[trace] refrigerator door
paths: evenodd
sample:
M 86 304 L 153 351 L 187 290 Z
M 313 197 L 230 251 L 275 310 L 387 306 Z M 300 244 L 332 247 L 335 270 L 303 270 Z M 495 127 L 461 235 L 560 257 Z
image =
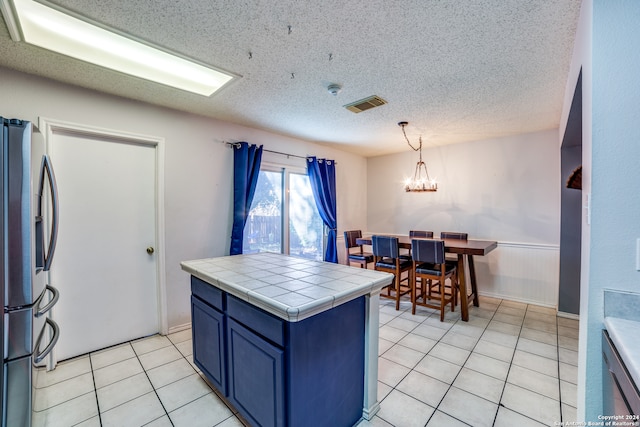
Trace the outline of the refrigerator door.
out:
M 4 342 L 4 360 L 8 361 L 33 354 L 34 340 L 33 336 L 34 330 L 38 330 L 44 326 L 44 320 L 40 321 L 38 325 L 34 325 L 33 306 L 29 306 L 25 308 L 12 310 L 4 314 L 5 331 Z
M 55 322 L 47 318 L 42 317 L 43 325 L 36 340 L 34 354 L 3 362 L 2 368 L 3 386 L 2 413 L 1 422 L 3 427 L 11 427 L 15 426 L 26 427 L 31 426 L 33 403 L 32 397 L 35 392 L 35 379 L 38 372 L 35 364 L 43 360 L 55 345 L 59 336 L 59 328 Z M 44 338 L 48 326 L 51 331 L 48 335 L 52 337 L 46 343 Z
M 5 238 L 7 242 L 6 265 L 8 281 L 5 285 L 4 294 L 5 298 L 4 305 L 8 310 L 32 305 L 42 293 L 45 283 L 44 278 L 37 274 L 35 270 L 35 213 L 33 209 L 32 156 L 32 123 L 24 121 L 11 120 L 9 126 L 5 128 L 7 137 L 4 145 L 6 156 L 5 166 L 8 170 L 4 174 L 7 180 L 5 188 L 8 194 L 4 198 L 9 202 L 5 208 Z M 43 143 L 40 149 L 44 150 Z
M 7 244 L 7 237 L 5 232 L 6 224 L 6 204 L 5 200 L 6 190 L 6 180 L 5 176 L 7 152 L 6 147 L 6 141 L 8 138 L 8 128 L 5 124 L 5 119 L 0 116 L 0 236 L 2 239 L 2 243 L 0 246 L 0 307 L 5 307 L 6 271 L 6 253 L 8 249 Z M 0 334 L 4 329 L 2 322 L 2 316 L 0 316 Z
M 6 205 L 5 201 L 6 191 L 6 181 L 5 177 L 6 165 L 6 141 L 8 137 L 8 128 L 5 124 L 5 119 L 0 116 L 0 235 L 2 243 L 0 246 L 0 306 L 4 311 L 6 288 L 6 251 L 8 250 L 5 230 L 6 226 Z M 3 364 L 0 370 L 0 423 L 3 423 L 6 418 L 5 414 L 6 412 L 6 366 L 4 362 L 4 342 L 5 334 L 4 315 L 0 315 L 0 342 L 3 346 Z
M 32 379 L 33 369 L 32 356 L 27 356 L 3 364 L 3 374 L 5 379 L 4 386 L 5 399 L 3 403 L 3 426 L 30 426 L 32 417 L 32 391 L 33 383 Z

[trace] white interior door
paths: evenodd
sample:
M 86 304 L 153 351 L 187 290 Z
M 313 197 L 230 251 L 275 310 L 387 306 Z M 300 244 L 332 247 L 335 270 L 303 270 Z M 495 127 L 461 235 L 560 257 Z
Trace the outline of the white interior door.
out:
M 155 248 L 156 215 L 155 206 L 156 147 L 71 133 L 56 132 L 49 136 L 48 148 L 56 174 L 60 202 L 58 242 L 49 280 L 61 293 L 53 315 L 61 330 L 60 338 L 55 348 L 55 357 L 58 361 L 133 339 L 159 332 L 158 309 L 157 262 L 155 253 L 148 254 L 147 248 Z

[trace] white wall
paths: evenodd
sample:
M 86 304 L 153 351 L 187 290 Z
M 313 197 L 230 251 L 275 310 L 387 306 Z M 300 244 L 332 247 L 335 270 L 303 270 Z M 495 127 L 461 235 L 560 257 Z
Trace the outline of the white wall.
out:
M 592 71 L 591 60 L 592 52 L 592 4 L 591 0 L 584 0 L 582 6 L 574 46 L 572 60 L 565 90 L 564 102 L 558 138 L 558 146 L 562 144 L 575 88 L 580 72 L 582 72 L 582 206 L 587 206 L 588 200 L 592 190 L 591 186 L 592 166 Z M 590 286 L 590 272 L 589 267 L 591 246 L 591 226 L 587 220 L 587 209 L 582 210 L 582 226 L 580 288 L 580 322 L 577 400 L 577 421 L 585 421 L 586 408 L 591 407 L 601 411 L 601 391 L 591 385 L 588 402 L 586 398 L 586 380 L 588 376 L 599 378 L 601 369 L 595 361 L 601 350 L 599 343 L 592 342 L 587 338 L 589 329 L 594 328 L 589 326 Z M 589 351 L 594 362 L 587 368 L 586 358 Z M 602 310 L 602 300 L 592 302 Z
M 640 64 L 640 28 L 637 23 L 640 12 L 640 2 L 633 0 L 618 0 L 614 1 L 594 0 L 592 4 L 591 71 L 591 129 L 591 216 L 589 274 L 586 327 L 585 343 L 579 343 L 586 351 L 584 363 L 580 370 L 585 370 L 585 420 L 595 421 L 602 412 L 601 340 L 604 312 L 604 289 L 610 289 L 640 293 L 640 273 L 636 269 L 636 239 L 640 237 L 640 197 L 633 184 L 640 182 L 640 169 L 637 164 L 640 157 L 640 113 L 638 107 L 640 96 L 640 80 L 637 75 Z M 581 314 L 581 327 L 584 320 Z
M 133 133 L 165 137 L 165 203 L 166 275 L 168 324 L 171 329 L 190 322 L 189 277 L 180 269 L 179 262 L 185 260 L 227 255 L 229 250 L 232 210 L 232 175 L 233 153 L 221 141 L 234 141 L 243 140 L 264 145 L 267 149 L 305 156 L 310 155 L 335 159 L 337 163 L 338 198 L 337 202 L 339 234 L 346 228 L 366 228 L 366 213 L 362 207 L 366 205 L 366 160 L 362 157 L 323 146 L 262 131 L 103 94 L 0 68 L 0 116 L 28 120 L 37 123 L 40 116 L 70 122 Z
M 502 138 L 430 148 L 422 151 L 431 176 L 437 178 L 440 187 L 436 193 L 405 193 L 402 184 L 404 178 L 412 174 L 419 155 L 408 148 L 406 153 L 368 158 L 368 224 L 370 232 L 408 234 L 410 229 L 430 230 L 438 234 L 442 231 L 466 231 L 472 239 L 498 240 L 499 247 L 487 256 L 476 258 L 480 293 L 551 306 L 557 303 L 559 236 L 560 153 L 557 141 L 557 129 Z

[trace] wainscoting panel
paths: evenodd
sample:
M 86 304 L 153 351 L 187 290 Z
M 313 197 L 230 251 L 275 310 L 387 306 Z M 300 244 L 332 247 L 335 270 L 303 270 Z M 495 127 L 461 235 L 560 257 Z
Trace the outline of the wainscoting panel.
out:
M 474 257 L 478 284 L 478 290 L 481 295 L 489 296 L 551 307 L 557 307 L 559 282 L 559 245 L 551 245 L 516 243 L 503 242 L 498 244 L 497 248 L 486 256 L 482 257 Z

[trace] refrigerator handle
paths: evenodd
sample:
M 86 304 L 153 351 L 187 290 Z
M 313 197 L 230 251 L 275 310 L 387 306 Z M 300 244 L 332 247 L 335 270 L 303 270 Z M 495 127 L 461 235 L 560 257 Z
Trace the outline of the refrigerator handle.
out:
M 43 307 L 40 307 L 40 302 L 45 298 L 40 298 L 38 302 L 36 311 L 34 315 L 35 317 L 39 317 L 47 313 L 57 302 L 59 298 L 59 291 L 54 287 L 50 285 L 46 285 L 45 289 L 51 292 L 53 296 L 49 303 Z
M 58 228 L 58 219 L 59 205 L 57 187 L 55 176 L 49 156 L 45 154 L 43 157 L 43 161 L 40 178 L 40 194 L 43 195 L 45 177 L 44 176 L 45 172 L 49 182 L 52 200 L 52 224 L 48 250 L 45 255 L 43 271 L 47 271 L 50 269 L 54 254 L 57 240 Z M 40 197 L 38 209 L 38 215 L 42 217 L 42 198 Z
M 48 318 L 44 321 L 53 329 L 53 336 L 50 341 L 46 348 L 37 354 L 38 355 L 34 354 L 34 363 L 40 363 L 51 351 L 56 344 L 59 338 L 60 332 L 59 327 L 56 322 Z M 44 336 L 45 327 L 40 332 L 35 345 L 36 350 L 39 352 L 40 344 Z

